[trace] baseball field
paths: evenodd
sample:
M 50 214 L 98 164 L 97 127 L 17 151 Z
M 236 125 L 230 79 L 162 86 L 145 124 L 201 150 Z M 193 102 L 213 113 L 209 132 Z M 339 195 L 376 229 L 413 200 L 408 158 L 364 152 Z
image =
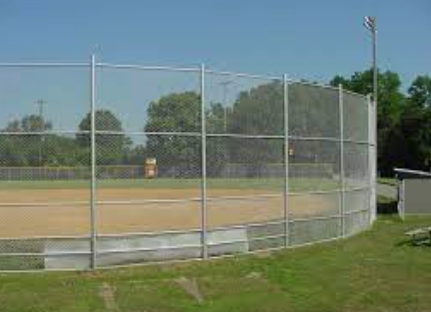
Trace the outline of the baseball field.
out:
M 199 179 L 138 179 L 134 180 L 98 180 L 96 191 L 96 221 L 99 234 L 113 234 L 194 229 L 201 228 L 201 192 Z M 88 235 L 90 228 L 90 181 L 17 181 L 15 182 L 0 182 L 0 238 Z M 277 220 L 283 218 L 283 179 L 208 179 L 207 200 L 207 217 L 208 227 L 215 227 Z M 295 194 L 289 196 L 288 204 L 291 218 L 301 218 L 311 216 L 332 215 L 338 212 L 338 194 Z M 295 193 L 317 190 L 326 191 L 335 191 L 339 185 L 336 181 L 317 179 L 291 179 L 289 189 Z

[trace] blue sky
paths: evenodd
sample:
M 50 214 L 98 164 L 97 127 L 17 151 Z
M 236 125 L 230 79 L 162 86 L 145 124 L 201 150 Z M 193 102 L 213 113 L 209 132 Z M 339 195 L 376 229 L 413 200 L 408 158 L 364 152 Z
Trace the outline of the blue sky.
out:
M 381 67 L 400 73 L 405 89 L 417 74 L 431 74 L 431 0 L 377 0 L 277 1 L 225 0 L 211 1 L 207 0 L 111 1 L 54 0 L 50 1 L 0 0 L 0 62 L 27 61 L 87 61 L 92 51 L 103 61 L 152 65 L 197 66 L 202 62 L 214 69 L 277 75 L 286 73 L 295 78 L 301 78 L 325 82 L 336 74 L 349 75 L 370 65 L 370 39 L 362 24 L 363 15 L 374 15 L 378 17 L 379 33 L 379 63 Z
M 0 61 L 51 60 L 84 60 L 95 50 L 105 61 L 134 62 L 147 64 L 194 65 L 204 62 L 215 68 L 250 72 L 279 74 L 286 72 L 295 77 L 325 80 L 337 73 L 348 74 L 367 67 L 369 60 L 369 40 L 362 26 L 362 16 L 369 14 L 377 16 L 379 25 L 379 58 L 382 68 L 398 71 L 407 83 L 416 75 L 430 72 L 431 64 L 431 0 L 363 0 L 293 1 L 211 0 L 108 1 L 54 0 L 50 1 L 0 0 Z

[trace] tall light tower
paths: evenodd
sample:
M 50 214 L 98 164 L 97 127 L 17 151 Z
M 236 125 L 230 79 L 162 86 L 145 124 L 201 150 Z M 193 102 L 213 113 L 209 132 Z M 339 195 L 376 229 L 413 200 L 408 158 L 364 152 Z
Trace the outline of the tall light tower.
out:
M 373 97 L 374 105 L 377 105 L 378 91 L 377 78 L 378 80 L 377 71 L 377 24 L 376 17 L 366 16 L 364 19 L 364 25 L 367 30 L 369 30 L 372 36 L 372 56 L 373 78 Z
M 39 156 L 39 165 L 42 166 L 43 164 L 43 147 L 45 140 L 44 134 L 43 133 L 45 130 L 44 107 L 47 102 L 48 101 L 42 100 L 44 99 L 40 99 L 36 101 L 37 106 L 38 104 L 38 108 L 40 123 L 40 128 L 36 131 L 40 131 L 40 137 Z
M 373 78 L 373 100 L 374 104 L 373 108 L 374 112 L 374 135 L 374 153 L 373 157 L 375 166 L 373 167 L 374 171 L 371 175 L 372 180 L 374 185 L 374 193 L 377 186 L 377 182 L 376 180 L 378 173 L 378 146 L 377 111 L 378 93 L 378 89 L 377 54 L 377 24 L 376 17 L 366 16 L 364 19 L 364 25 L 367 30 L 371 33 L 372 39 L 372 56 Z M 376 218 L 377 209 L 373 209 L 373 212 L 371 217 L 374 221 Z M 374 194 L 373 197 L 376 198 Z

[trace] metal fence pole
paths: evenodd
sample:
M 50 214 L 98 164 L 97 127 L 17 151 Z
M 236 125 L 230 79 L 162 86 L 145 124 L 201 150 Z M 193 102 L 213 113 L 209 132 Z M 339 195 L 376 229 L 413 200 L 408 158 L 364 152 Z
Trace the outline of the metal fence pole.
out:
M 345 233 L 345 179 L 344 148 L 344 118 L 343 91 L 343 87 L 340 83 L 338 88 L 339 98 L 339 113 L 340 135 L 340 181 L 341 185 L 340 200 L 340 206 L 341 228 L 341 236 L 344 237 Z
M 401 189 L 399 189 L 398 200 L 398 209 L 400 216 L 402 220 L 405 220 L 405 189 L 406 179 L 403 179 L 401 183 Z M 398 187 L 399 188 L 400 188 L 399 184 Z
M 372 192 L 371 201 L 370 222 L 374 222 L 376 218 L 377 214 L 377 167 L 378 163 L 377 160 L 378 154 L 377 145 L 378 141 L 377 132 L 377 107 L 376 102 L 372 100 L 371 95 L 368 96 L 369 107 L 371 118 L 369 127 L 370 149 L 370 158 L 369 156 L 370 164 L 370 185 Z
M 283 91 L 284 99 L 283 97 L 284 109 L 284 188 L 283 192 L 284 198 L 283 206 L 284 210 L 285 236 L 285 247 L 289 246 L 289 184 L 289 121 L 288 123 L 289 115 L 289 91 L 289 87 L 286 74 L 284 74 L 283 79 Z
M 374 189 L 373 182 L 373 166 L 374 168 L 373 159 L 373 133 L 372 129 L 373 121 L 373 112 L 371 100 L 371 95 L 367 95 L 368 118 L 368 158 L 369 180 L 369 224 L 371 225 L 373 221 L 373 211 L 374 207 L 373 200 L 374 194 L 373 187 Z
M 377 99 L 372 102 L 373 104 L 373 115 L 374 119 L 373 119 L 374 149 L 374 153 L 375 153 L 373 161 L 374 161 L 373 177 L 373 181 L 374 201 L 373 221 L 375 221 L 377 217 L 377 188 L 378 166 L 378 120 Z
M 90 85 L 91 92 L 91 156 L 91 184 L 90 207 L 90 213 L 91 245 L 91 259 L 90 263 L 91 269 L 96 268 L 97 264 L 97 233 L 96 210 L 96 200 L 97 202 L 96 193 L 96 133 L 96 105 L 95 100 L 96 96 L 95 83 L 95 55 L 91 55 L 91 87 Z
M 206 160 L 206 140 L 207 136 L 206 129 L 205 102 L 205 66 L 203 63 L 201 66 L 200 80 L 201 84 L 200 86 L 201 100 L 201 149 L 202 147 L 201 156 L 201 171 L 202 175 L 201 184 L 201 231 L 202 258 L 204 259 L 208 258 L 207 237 L 207 183 Z

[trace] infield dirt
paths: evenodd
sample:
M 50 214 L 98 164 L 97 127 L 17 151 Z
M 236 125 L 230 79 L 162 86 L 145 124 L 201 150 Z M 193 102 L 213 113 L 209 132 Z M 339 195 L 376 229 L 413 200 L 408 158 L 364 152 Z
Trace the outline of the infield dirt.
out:
M 172 230 L 199 229 L 201 220 L 200 189 L 110 189 L 97 190 L 97 225 L 99 234 L 115 234 L 137 232 L 152 232 Z M 90 227 L 89 190 L 81 189 L 60 189 L 50 190 L 0 190 L 0 238 L 6 238 L 50 236 L 88 235 Z M 262 222 L 284 218 L 282 193 L 248 189 L 208 189 L 207 213 L 208 227 L 213 227 Z M 289 196 L 288 204 L 291 218 L 301 218 L 311 216 L 332 215 L 337 213 L 339 200 L 337 195 L 327 195 L 308 194 Z M 254 198 L 244 198 L 251 195 Z

